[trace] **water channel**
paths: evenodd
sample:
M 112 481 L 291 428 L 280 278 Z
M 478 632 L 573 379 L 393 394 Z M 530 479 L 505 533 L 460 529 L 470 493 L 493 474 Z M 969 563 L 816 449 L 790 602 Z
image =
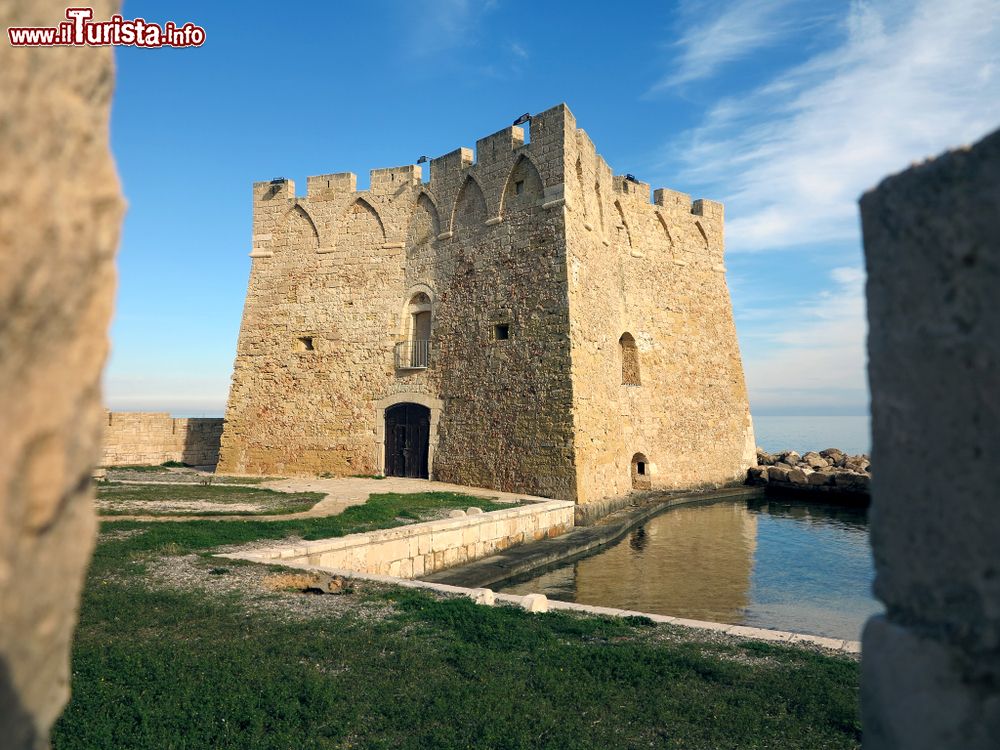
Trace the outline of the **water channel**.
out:
M 857 640 L 865 620 L 883 608 L 870 592 L 874 574 L 868 535 L 867 510 L 811 504 L 769 498 L 675 507 L 649 520 L 615 543 L 589 556 L 497 588 L 508 593 L 544 593 L 550 598 L 710 621 L 746 625 Z

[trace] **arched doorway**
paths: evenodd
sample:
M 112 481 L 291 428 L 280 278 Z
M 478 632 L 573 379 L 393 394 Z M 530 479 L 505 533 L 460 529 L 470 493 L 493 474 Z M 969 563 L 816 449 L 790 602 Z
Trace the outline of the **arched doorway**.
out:
M 428 478 L 428 458 L 430 423 L 430 409 L 422 405 L 411 403 L 400 403 L 385 409 L 385 476 L 392 476 L 418 478 Z
M 648 460 L 644 454 L 640 453 L 633 454 L 631 462 L 631 477 L 633 490 L 647 490 L 651 489 L 650 465 Z

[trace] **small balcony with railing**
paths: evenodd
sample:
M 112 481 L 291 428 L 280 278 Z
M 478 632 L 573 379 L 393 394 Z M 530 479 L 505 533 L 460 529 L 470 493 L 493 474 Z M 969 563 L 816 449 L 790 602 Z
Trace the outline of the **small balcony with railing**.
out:
M 397 370 L 419 370 L 428 368 L 430 363 L 431 343 L 429 339 L 413 339 L 395 343 L 394 353 L 395 365 Z

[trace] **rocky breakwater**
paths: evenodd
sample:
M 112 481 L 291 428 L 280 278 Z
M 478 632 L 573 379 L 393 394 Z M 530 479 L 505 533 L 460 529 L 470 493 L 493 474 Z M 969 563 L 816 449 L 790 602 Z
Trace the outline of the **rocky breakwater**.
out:
M 757 453 L 758 466 L 748 469 L 747 484 L 766 486 L 769 491 L 808 492 L 839 494 L 867 498 L 869 493 L 871 470 L 870 458 L 866 455 L 849 455 L 839 449 L 831 448 L 817 452 L 811 451 L 801 455 L 793 450 L 772 455 L 758 448 Z

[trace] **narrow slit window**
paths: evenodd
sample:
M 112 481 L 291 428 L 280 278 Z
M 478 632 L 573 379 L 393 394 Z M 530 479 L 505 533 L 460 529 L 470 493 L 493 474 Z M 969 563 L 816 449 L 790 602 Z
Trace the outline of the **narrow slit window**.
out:
M 304 336 L 298 338 L 297 345 L 297 351 L 314 351 L 314 340 L 312 336 Z
M 515 194 L 519 195 L 523 193 L 524 189 L 524 181 L 517 181 L 515 184 Z
M 509 324 L 496 324 L 494 327 L 494 340 L 506 340 L 510 338 L 510 328 Z
M 637 386 L 641 385 L 639 354 L 635 340 L 630 333 L 624 333 L 619 340 L 621 350 L 622 380 L 623 385 Z

